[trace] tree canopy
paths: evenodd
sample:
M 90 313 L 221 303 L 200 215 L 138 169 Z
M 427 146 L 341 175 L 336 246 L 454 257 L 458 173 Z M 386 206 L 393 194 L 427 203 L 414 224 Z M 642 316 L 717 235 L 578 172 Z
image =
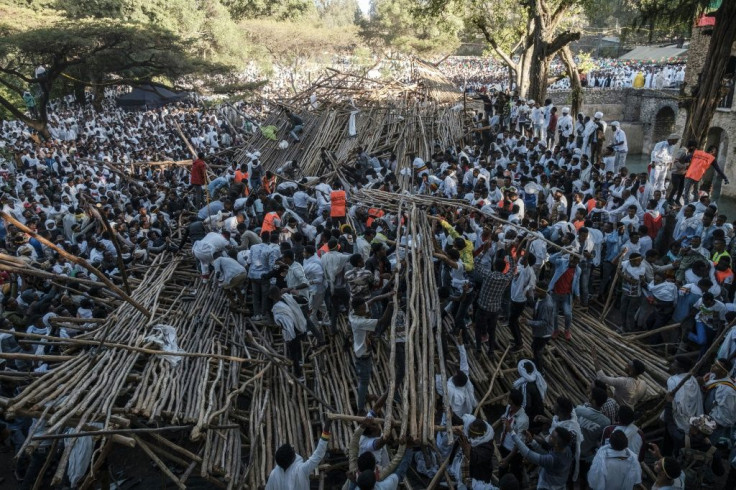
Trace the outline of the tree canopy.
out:
M 90 86 L 98 88 L 107 85 L 140 82 L 159 77 L 175 80 L 192 73 L 216 73 L 226 70 L 226 65 L 209 62 L 194 54 L 192 39 L 181 38 L 169 30 L 152 25 L 103 19 L 88 19 L 70 20 L 63 19 L 41 23 L 30 28 L 6 23 L 0 24 L 0 85 L 4 89 L 0 95 L 0 106 L 8 112 L 44 134 L 48 120 L 47 106 L 51 96 L 64 86 Z M 32 91 L 36 96 L 39 115 L 35 120 L 24 114 L 20 101 L 24 91 Z M 37 66 L 45 69 L 43 76 L 36 76 Z
M 463 27 L 463 19 L 451 10 L 429 11 L 423 8 L 422 2 L 411 0 L 371 0 L 370 18 L 361 22 L 361 36 L 375 46 L 387 51 L 395 51 L 423 56 L 444 55 L 451 54 L 460 44 L 459 35 Z

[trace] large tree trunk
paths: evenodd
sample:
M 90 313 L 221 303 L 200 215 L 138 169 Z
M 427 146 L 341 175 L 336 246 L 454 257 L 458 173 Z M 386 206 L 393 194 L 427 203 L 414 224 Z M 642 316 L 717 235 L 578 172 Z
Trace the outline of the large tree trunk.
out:
M 531 77 L 532 55 L 532 49 L 530 48 L 523 53 L 520 61 L 519 70 L 519 78 L 517 84 L 517 89 L 520 97 L 527 97 L 529 90 Z
M 699 147 L 705 145 L 710 124 L 721 97 L 721 85 L 731 53 L 731 48 L 736 38 L 736 1 L 723 1 L 721 6 L 715 13 L 716 23 L 712 33 L 708 50 L 701 74 L 697 94 L 689 102 L 686 124 L 682 140 L 686 142 L 692 140 L 697 141 Z
M 541 105 L 546 97 L 548 82 L 548 78 L 550 59 L 545 56 L 545 51 L 542 45 L 535 48 L 532 58 L 531 70 L 529 74 L 530 80 L 529 89 L 527 95 L 527 99 L 533 99 Z
M 570 82 L 572 100 L 571 101 L 571 114 L 579 114 L 583 101 L 583 94 L 579 71 L 571 50 L 569 46 L 565 46 L 560 51 L 560 56 L 566 68 Z

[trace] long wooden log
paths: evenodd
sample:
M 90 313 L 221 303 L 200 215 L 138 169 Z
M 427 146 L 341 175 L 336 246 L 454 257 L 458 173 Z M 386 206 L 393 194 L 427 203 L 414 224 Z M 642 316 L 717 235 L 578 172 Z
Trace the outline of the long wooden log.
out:
M 89 205 L 88 210 L 94 217 L 100 221 L 109 235 L 117 254 L 116 260 L 121 273 L 124 286 L 127 294 L 131 294 L 131 289 L 129 284 L 127 271 L 123 260 L 121 247 L 117 235 L 108 221 L 93 205 Z
M 215 360 L 230 361 L 239 363 L 264 364 L 270 362 L 266 360 L 223 355 L 224 354 L 193 352 L 179 352 L 175 353 L 117 343 L 113 343 L 107 342 L 104 347 L 115 349 L 121 349 L 145 354 L 184 357 L 207 358 Z M 17 332 L 8 330 L 0 330 L 0 333 L 5 333 L 13 335 L 17 337 L 26 338 L 45 339 L 53 341 L 57 341 L 68 344 L 95 346 L 100 343 L 95 340 L 89 340 L 74 338 L 66 338 L 54 336 L 21 332 Z M 0 357 L 5 356 L 13 356 L 48 357 L 55 358 L 73 358 L 76 356 L 37 356 L 30 354 L 18 354 L 0 353 Z M 17 359 L 24 359 L 24 357 L 20 357 Z M 7 357 L 11 359 L 14 357 Z
M 146 316 L 146 318 L 150 318 L 151 314 L 148 310 L 109 280 L 105 275 L 82 258 L 73 255 L 60 248 L 53 243 L 38 234 L 21 223 L 9 214 L 0 210 L 0 216 L 7 222 L 15 226 L 22 231 L 32 236 L 67 259 L 83 267 L 100 279 L 103 283 L 122 298 L 133 306 Z
M 94 437 L 112 435 L 141 434 L 156 433 L 183 430 L 190 430 L 194 427 L 189 425 L 183 426 L 175 426 L 148 428 L 114 429 L 82 432 L 59 434 L 50 434 L 37 436 L 33 435 L 32 440 L 46 440 L 63 439 L 85 437 Z M 219 426 L 205 426 L 206 430 L 229 429 L 240 428 L 240 425 L 223 425 Z

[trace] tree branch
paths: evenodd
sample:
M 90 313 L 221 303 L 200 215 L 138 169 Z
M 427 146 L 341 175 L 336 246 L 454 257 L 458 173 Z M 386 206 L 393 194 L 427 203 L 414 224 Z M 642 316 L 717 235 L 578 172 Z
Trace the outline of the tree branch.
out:
M 499 47 L 494 37 L 489 32 L 485 22 L 477 20 L 476 24 L 483 34 L 486 40 L 491 46 L 498 55 L 512 70 L 517 71 L 518 69 L 518 64 L 513 61 L 510 56 L 502 51 Z
M 578 32 L 564 31 L 557 36 L 552 42 L 548 43 L 547 50 L 547 56 L 553 56 L 558 51 L 571 43 L 580 39 L 582 33 Z
M 0 97 L 0 105 L 1 105 L 17 118 L 23 122 L 27 124 L 33 122 L 37 122 L 27 116 L 14 105 L 9 101 L 3 97 Z

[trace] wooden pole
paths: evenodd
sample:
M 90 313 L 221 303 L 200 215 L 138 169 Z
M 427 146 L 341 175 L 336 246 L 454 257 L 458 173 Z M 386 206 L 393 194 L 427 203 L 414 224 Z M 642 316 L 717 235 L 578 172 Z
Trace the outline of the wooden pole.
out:
M 128 280 L 128 274 L 123 259 L 120 244 L 116 234 L 109 222 L 91 203 L 88 208 L 91 214 L 101 222 L 109 235 L 117 254 L 117 260 L 118 268 L 120 269 L 126 293 L 131 295 L 131 289 Z
M 58 247 L 53 243 L 38 234 L 21 223 L 13 217 L 4 211 L 0 211 L 0 216 L 7 222 L 15 226 L 22 231 L 32 236 L 38 240 L 43 244 L 51 248 L 67 259 L 83 267 L 100 279 L 104 284 L 150 319 L 151 314 L 146 308 L 136 301 L 112 282 L 101 272 L 83 259 L 75 256 Z

